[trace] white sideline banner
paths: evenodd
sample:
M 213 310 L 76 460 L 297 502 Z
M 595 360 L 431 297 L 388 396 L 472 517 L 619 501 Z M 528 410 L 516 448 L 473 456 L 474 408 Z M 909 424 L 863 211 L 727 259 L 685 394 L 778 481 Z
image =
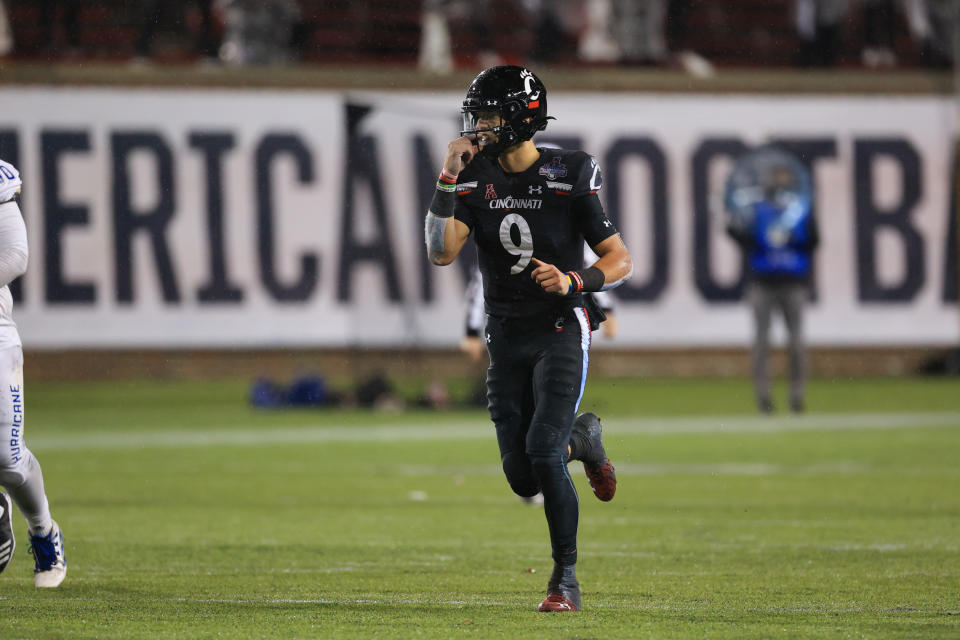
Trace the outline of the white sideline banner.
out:
M 423 247 L 423 218 L 448 141 L 458 135 L 460 93 L 436 93 L 232 90 L 33 88 L 4 87 L 0 89 L 0 156 L 19 167 L 24 181 L 22 200 L 31 249 L 29 271 L 15 287 L 15 316 L 26 348 L 110 347 L 453 346 L 463 334 L 467 262 L 441 269 L 428 264 Z M 740 252 L 724 233 L 720 194 L 732 159 L 749 146 L 774 140 L 795 151 L 811 169 L 822 242 L 816 257 L 816 296 L 805 319 L 811 345 L 939 345 L 959 342 L 956 223 L 951 221 L 951 175 L 955 109 L 948 97 L 835 97 L 579 94 L 550 94 L 550 112 L 558 118 L 537 138 L 583 149 L 596 156 L 605 175 L 601 198 L 632 250 L 636 275 L 618 293 L 619 338 L 596 346 L 721 346 L 749 344 L 752 326 L 744 301 Z

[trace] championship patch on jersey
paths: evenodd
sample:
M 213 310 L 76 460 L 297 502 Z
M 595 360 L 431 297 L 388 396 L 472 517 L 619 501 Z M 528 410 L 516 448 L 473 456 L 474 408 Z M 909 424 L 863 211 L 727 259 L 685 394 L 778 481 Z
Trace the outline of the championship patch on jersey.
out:
M 539 175 L 545 176 L 550 180 L 566 176 L 568 172 L 566 166 L 561 163 L 561 157 L 555 157 L 551 160 L 550 164 L 542 166 L 538 171 Z

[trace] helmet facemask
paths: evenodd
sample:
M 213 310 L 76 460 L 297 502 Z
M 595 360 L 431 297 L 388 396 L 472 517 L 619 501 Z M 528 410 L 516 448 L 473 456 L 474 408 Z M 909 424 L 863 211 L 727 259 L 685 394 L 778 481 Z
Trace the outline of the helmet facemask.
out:
M 495 157 L 508 148 L 532 136 L 523 137 L 517 132 L 514 121 L 522 106 L 515 100 L 504 106 L 496 105 L 467 104 L 471 100 L 467 99 L 462 109 L 463 123 L 463 129 L 461 135 L 474 138 L 480 147 L 482 154 Z M 481 144 L 486 134 L 492 134 L 496 137 L 496 141 L 491 141 Z
M 478 75 L 468 91 L 462 107 L 463 125 L 461 135 L 473 137 L 479 142 L 487 134 L 493 134 L 498 139 L 494 142 L 487 142 L 481 146 L 481 154 L 491 157 L 497 157 L 507 149 L 532 138 L 535 133 L 546 128 L 548 118 L 546 114 L 546 90 L 531 72 L 519 67 L 492 67 Z

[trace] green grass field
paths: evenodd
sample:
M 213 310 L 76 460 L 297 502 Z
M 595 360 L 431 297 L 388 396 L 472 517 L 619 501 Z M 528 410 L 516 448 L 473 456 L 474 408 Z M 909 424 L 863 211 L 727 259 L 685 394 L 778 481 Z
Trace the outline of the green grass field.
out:
M 24 522 L 17 515 L 17 555 L 0 580 L 1 638 L 600 638 L 958 638 L 960 625 L 960 381 L 953 379 L 813 381 L 807 416 L 754 416 L 747 381 L 592 381 L 582 408 L 603 414 L 607 445 L 621 481 L 615 501 L 604 504 L 592 497 L 578 462 L 571 466 L 581 496 L 580 575 L 585 610 L 576 614 L 537 614 L 551 566 L 544 514 L 513 497 L 501 475 L 493 430 L 483 412 L 371 414 L 354 410 L 265 412 L 248 409 L 244 382 L 35 384 L 27 386 L 27 441 L 42 462 L 53 511 L 64 533 L 70 573 L 61 589 L 34 590 Z

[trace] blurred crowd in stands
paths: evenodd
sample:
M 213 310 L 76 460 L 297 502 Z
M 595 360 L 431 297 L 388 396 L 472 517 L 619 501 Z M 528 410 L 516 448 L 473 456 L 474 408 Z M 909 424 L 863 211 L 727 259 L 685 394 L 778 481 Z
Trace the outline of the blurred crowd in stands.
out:
M 534 65 L 615 65 L 677 67 L 696 75 L 710 75 L 716 67 L 787 66 L 816 67 L 950 67 L 955 54 L 960 8 L 958 0 L 129 0 L 0 0 L 0 58 L 40 61 L 110 61 L 244 65 L 270 65 L 294 63 L 417 64 L 427 72 L 445 73 L 457 67 L 484 67 L 501 62 Z

